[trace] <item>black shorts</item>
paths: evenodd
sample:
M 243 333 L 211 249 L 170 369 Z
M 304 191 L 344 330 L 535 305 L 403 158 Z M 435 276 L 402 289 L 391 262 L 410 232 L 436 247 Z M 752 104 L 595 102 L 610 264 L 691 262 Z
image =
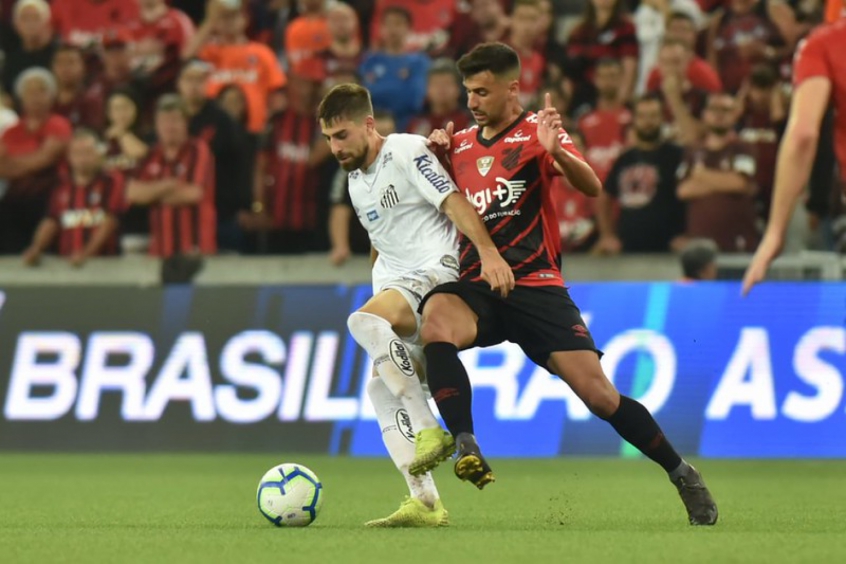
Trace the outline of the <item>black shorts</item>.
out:
M 536 287 L 518 286 L 504 299 L 484 284 L 459 281 L 441 285 L 432 290 L 424 299 L 419 308 L 421 313 L 426 302 L 431 296 L 439 293 L 454 294 L 461 298 L 478 317 L 476 339 L 470 347 L 486 347 L 509 341 L 518 344 L 527 356 L 537 365 L 547 369 L 549 357 L 553 352 L 584 350 L 594 351 L 601 356 L 590 333 L 586 327 L 579 310 L 563 286 L 542 286 Z

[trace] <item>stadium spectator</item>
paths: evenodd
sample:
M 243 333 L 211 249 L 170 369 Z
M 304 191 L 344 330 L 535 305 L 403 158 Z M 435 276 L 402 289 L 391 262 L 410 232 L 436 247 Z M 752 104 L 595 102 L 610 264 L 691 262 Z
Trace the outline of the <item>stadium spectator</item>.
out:
M 129 22 L 125 29 L 133 71 L 148 81 L 148 90 L 145 94 L 145 100 L 152 102 L 160 95 L 174 90 L 177 76 L 181 66 L 181 54 L 188 46 L 195 32 L 194 25 L 184 13 L 167 5 L 166 0 L 137 0 L 140 10 L 140 19 Z
M 13 13 L 14 17 L 13 26 L 20 40 L 19 44 L 9 48 L 5 55 L 2 71 L 2 87 L 5 92 L 13 93 L 18 77 L 26 70 L 34 67 L 49 68 L 51 63 L 56 46 L 53 37 L 53 31 L 51 23 L 51 13 L 49 4 L 43 0 L 18 0 L 15 4 Z
M 330 46 L 315 55 L 323 64 L 323 73 L 327 79 L 336 80 L 339 75 L 357 74 L 362 58 L 362 48 L 358 18 L 355 11 L 348 4 L 338 3 L 327 9 L 327 22 L 331 40 Z
M 128 174 L 134 171 L 139 162 L 147 155 L 149 148 L 148 144 L 142 140 L 140 132 L 140 109 L 133 91 L 126 89 L 114 89 L 107 99 L 105 105 L 106 127 L 104 134 L 106 145 L 106 152 L 105 169 L 110 170 L 116 170 Z
M 2 137 L 3 133 L 18 122 L 18 117 L 14 110 L 5 106 L 3 93 L 0 89 L 0 137 Z
M 51 73 L 42 67 L 25 70 L 18 78 L 14 92 L 22 111 L 19 122 L 6 130 L 0 139 L 0 178 L 7 181 L 7 188 L 0 202 L 0 253 L 19 254 L 28 246 L 34 230 L 44 215 L 49 196 L 56 183 L 60 163 L 64 156 L 67 144 L 72 132 L 70 124 L 65 118 L 51 113 L 56 94 L 56 83 Z
M 245 133 L 238 124 L 207 95 L 208 83 L 212 70 L 209 63 L 196 59 L 185 63 L 178 82 L 178 90 L 184 101 L 189 115 L 189 134 L 206 142 L 214 158 L 215 166 L 215 207 L 217 214 L 217 250 L 239 251 L 242 246 L 242 234 L 237 220 L 238 212 L 249 208 L 249 184 L 250 176 L 247 172 L 246 148 L 243 142 Z
M 300 0 L 299 5 L 301 10 L 299 16 L 292 20 L 288 25 L 285 32 L 285 54 L 290 72 L 298 75 L 303 72 L 301 65 L 306 61 L 328 48 L 332 42 L 326 14 L 326 0 Z
M 677 191 L 679 198 L 687 203 L 686 233 L 689 237 L 713 239 L 723 252 L 752 252 L 758 244 L 759 234 L 756 227 L 755 188 L 756 163 L 752 150 L 737 139 L 734 130 L 737 113 L 735 98 L 728 94 L 711 94 L 708 99 L 703 116 L 706 134 L 702 142 L 687 149 L 683 162 L 678 171 L 679 185 Z
M 668 37 L 660 49 L 658 66 L 660 81 L 650 92 L 661 97 L 665 105 L 665 115 L 670 136 L 682 144 L 689 144 L 697 142 L 703 134 L 703 128 L 700 120 L 709 92 L 696 86 L 687 76 L 687 71 L 692 54 L 682 42 Z
M 120 32 L 108 31 L 103 38 L 100 58 L 102 69 L 91 81 L 84 95 L 85 99 L 84 105 L 88 107 L 99 108 L 100 112 L 92 112 L 87 116 L 85 125 L 102 134 L 106 126 L 106 102 L 115 90 L 132 88 L 136 94 L 142 89 L 142 85 L 135 85 L 135 80 L 133 76 L 125 37 Z
M 214 97 L 228 84 L 238 84 L 247 98 L 249 120 L 248 129 L 251 133 L 259 134 L 265 126 L 270 106 L 269 100 L 273 93 L 285 86 L 286 78 L 274 54 L 266 45 L 248 40 L 246 36 L 247 22 L 245 13 L 240 7 L 229 8 L 215 1 L 210 5 L 218 7 L 209 12 L 194 40 L 185 52 L 186 56 L 198 50 L 198 57 L 210 63 L 215 69 L 209 81 L 209 95 Z M 217 34 L 216 40 L 206 42 L 213 33 Z
M 760 220 L 765 221 L 769 214 L 779 143 L 786 124 L 788 104 L 780 85 L 775 70 L 767 65 L 759 65 L 752 69 L 752 74 L 742 88 L 738 97 L 740 118 L 738 125 L 739 139 L 753 149 L 756 160 L 757 212 Z
M 371 93 L 374 109 L 392 112 L 400 131 L 406 130 L 410 119 L 421 111 L 426 95 L 426 85 L 428 68 L 430 63 L 428 57 L 421 52 L 408 52 L 407 41 L 411 26 L 411 18 L 408 11 L 401 7 L 391 6 L 383 10 L 380 29 L 382 50 L 367 52 L 360 68 L 363 84 Z
M 707 57 L 712 66 L 716 68 L 725 89 L 733 94 L 739 90 L 745 77 L 750 74 L 752 66 L 761 62 L 776 65 L 791 52 L 791 48 L 786 46 L 777 27 L 773 23 L 767 10 L 767 3 L 756 0 L 728 0 L 725 12 L 713 19 L 707 34 Z
M 54 26 L 63 43 L 75 46 L 83 50 L 95 52 L 101 47 L 103 38 L 110 30 L 114 30 L 139 19 L 139 9 L 138 0 L 52 0 L 51 4 Z
M 538 0 L 515 0 L 512 11 L 510 31 L 506 43 L 519 54 L 521 66 L 520 83 L 520 102 L 523 107 L 534 107 L 539 90 L 544 78 L 546 62 L 543 55 L 536 48 L 538 38 L 539 22 L 543 14 Z
M 471 50 L 475 45 L 486 42 L 503 41 L 507 39 L 509 27 L 509 20 L 503 4 L 503 0 L 470 0 L 470 9 L 468 13 L 457 15 L 451 27 L 446 53 L 456 60 Z
M 595 100 L 596 94 L 592 84 L 597 62 L 608 57 L 620 60 L 623 70 L 623 79 L 618 95 L 619 103 L 626 103 L 632 95 L 637 77 L 639 50 L 635 28 L 626 11 L 624 0 L 588 0 L 582 20 L 572 31 L 569 38 L 566 51 L 569 67 L 565 73 L 573 82 L 573 99 L 570 111 L 575 116 L 583 106 L 592 104 Z
M 551 188 L 551 198 L 555 210 L 562 246 L 562 251 L 567 254 L 588 252 L 597 240 L 598 233 L 594 202 L 592 198 L 573 188 L 565 176 L 554 176 Z M 578 132 L 574 131 L 570 134 L 573 142 L 580 153 L 584 154 L 584 140 Z M 564 109 L 564 104 L 553 101 L 553 105 L 557 108 Z M 552 98 L 556 100 L 556 90 L 551 90 Z
M 336 171 L 332 179 L 329 197 L 330 208 L 328 225 L 330 245 L 329 259 L 332 264 L 338 266 L 343 264 L 354 254 L 369 254 L 371 246 L 368 234 L 357 217 L 350 196 L 348 186 L 348 179 L 349 173 L 341 168 L 335 159 L 330 160 Z M 390 114 L 383 112 L 375 112 L 374 118 L 376 131 L 382 136 L 386 136 L 396 132 L 396 126 L 393 118 Z
M 600 181 L 604 181 L 609 171 L 624 147 L 632 118 L 630 110 L 619 102 L 618 93 L 623 77 L 621 63 L 615 59 L 605 59 L 598 62 L 594 76 L 594 85 L 598 96 L 595 109 L 583 115 L 578 121 L 577 127 L 583 136 L 586 152 L 583 154 L 598 176 Z
M 723 88 L 722 83 L 716 70 L 704 59 L 696 55 L 697 29 L 693 19 L 688 14 L 681 12 L 674 12 L 669 17 L 664 41 L 661 46 L 669 44 L 681 44 L 684 52 L 684 76 L 694 89 L 707 92 L 720 92 Z M 663 79 L 661 71 L 660 56 L 661 47 L 659 47 L 654 61 L 654 65 L 645 69 L 649 74 L 647 80 L 646 89 L 651 92 L 659 90 Z
M 305 75 L 292 75 L 290 83 L 289 109 L 272 117 L 261 142 L 256 168 L 252 214 L 243 216 L 242 223 L 247 230 L 258 231 L 270 230 L 267 251 L 272 253 L 291 254 L 318 250 L 321 240 L 325 240 L 325 224 L 319 224 L 321 198 L 327 197 L 321 191 L 323 172 L 320 168 L 330 155 L 328 145 L 319 136 L 319 127 L 314 117 L 317 106 L 320 82 Z
M 691 241 L 685 246 L 680 255 L 680 260 L 683 272 L 683 281 L 689 282 L 711 280 L 717 280 L 717 270 L 716 259 L 719 252 L 719 249 L 715 243 L 708 239 L 697 239 Z
M 81 49 L 75 46 L 62 44 L 58 46 L 54 54 L 51 67 L 57 86 L 57 95 L 53 109 L 53 113 L 63 116 L 74 126 L 96 124 L 99 116 L 104 112 L 102 106 L 91 105 L 85 95 L 85 73 L 86 69 L 84 57 Z
M 199 254 L 207 255 L 216 253 L 216 221 L 214 205 L 214 163 L 210 150 L 204 141 L 190 137 L 188 131 L 188 115 L 184 102 L 176 95 L 163 95 L 156 104 L 155 128 L 158 141 L 138 168 L 137 176 L 129 182 L 126 193 L 129 203 L 149 207 L 151 234 L 150 251 L 152 255 L 165 258 L 183 256 L 194 257 Z
M 238 130 L 244 134 L 239 142 L 242 144 L 249 182 L 246 188 L 251 189 L 254 185 L 254 165 L 258 149 L 259 136 L 248 131 L 249 117 L 247 99 L 241 87 L 235 84 L 230 84 L 222 89 L 217 95 L 216 102 L 232 119 L 239 126 Z
M 449 39 L 448 32 L 455 16 L 456 4 L 455 0 L 376 0 L 374 13 L 371 22 L 371 37 L 380 39 L 370 46 L 384 48 L 380 24 L 387 10 L 398 7 L 409 12 L 411 23 L 407 41 L 407 49 L 414 51 L 422 51 L 430 53 L 438 53 L 445 47 Z
M 643 0 L 633 14 L 633 20 L 637 33 L 640 51 L 637 86 L 635 90 L 638 95 L 646 91 L 648 78 L 658 59 L 658 53 L 665 37 L 668 33 L 669 22 L 673 17 L 677 16 L 687 19 L 694 28 L 694 43 L 695 41 L 695 30 L 701 26 L 704 20 L 698 4 L 693 0 Z
M 444 129 L 449 122 L 453 122 L 455 131 L 460 131 L 470 125 L 470 118 L 465 108 L 460 105 L 461 91 L 460 79 L 453 61 L 449 59 L 439 59 L 429 68 L 425 111 L 420 115 L 414 118 L 409 125 L 408 132 L 428 137 L 431 132 L 436 129 Z
M 117 254 L 118 217 L 124 205 L 124 180 L 122 175 L 105 171 L 103 167 L 103 153 L 99 137 L 91 130 L 80 128 L 75 131 L 68 147 L 68 159 L 69 169 L 62 171 L 57 187 L 53 191 L 46 217 L 40 222 L 31 244 L 24 253 L 23 260 L 29 266 L 37 266 L 43 253 L 56 244 L 57 255 L 66 258 L 73 267 L 80 267 L 89 259 L 96 256 L 112 256 Z
M 654 253 L 678 250 L 683 243 L 685 208 L 676 195 L 676 173 L 682 161 L 683 149 L 679 146 L 664 140 L 662 134 L 663 113 L 661 100 L 654 96 L 645 96 L 635 101 L 633 124 L 634 146 L 622 153 L 612 167 L 605 184 L 606 192 L 598 202 L 598 219 L 601 237 L 593 251 L 598 254 L 613 255 L 619 253 Z

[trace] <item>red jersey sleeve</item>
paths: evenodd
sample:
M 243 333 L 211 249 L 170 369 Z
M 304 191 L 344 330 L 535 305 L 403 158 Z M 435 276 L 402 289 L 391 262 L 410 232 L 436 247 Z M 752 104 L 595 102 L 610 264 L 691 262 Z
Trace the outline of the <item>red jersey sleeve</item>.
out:
M 560 146 L 569 153 L 584 162 L 586 162 L 586 160 L 575 145 L 572 140 L 569 134 L 563 128 L 559 130 L 558 138 Z M 545 153 L 544 162 L 544 169 L 547 174 L 555 176 L 561 176 L 562 174 L 556 166 L 555 161 L 551 155 Z
M 798 86 L 804 81 L 813 77 L 825 77 L 831 79 L 833 75 L 828 56 L 826 38 L 825 27 L 809 35 L 807 39 L 802 41 L 797 49 L 794 59 L 793 74 L 793 86 Z
M 203 141 L 197 139 L 197 155 L 190 182 L 200 187 L 203 192 L 203 203 L 214 203 L 214 190 L 215 186 L 214 163 L 213 158 L 207 144 Z
M 49 137 L 55 137 L 63 141 L 69 141 L 72 135 L 72 127 L 70 123 L 66 118 L 56 115 L 52 115 L 45 125 L 45 134 Z
M 126 179 L 124 175 L 116 171 L 110 173 L 112 185 L 107 201 L 105 203 L 105 212 L 111 215 L 120 215 L 128 206 L 125 196 Z

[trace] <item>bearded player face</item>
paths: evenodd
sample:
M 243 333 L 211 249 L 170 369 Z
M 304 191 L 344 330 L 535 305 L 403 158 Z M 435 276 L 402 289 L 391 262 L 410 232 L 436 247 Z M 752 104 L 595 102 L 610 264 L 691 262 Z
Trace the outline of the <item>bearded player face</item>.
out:
M 488 70 L 464 78 L 464 83 L 468 96 L 468 107 L 472 113 L 475 121 L 481 127 L 491 126 L 495 127 L 508 117 L 509 104 L 516 102 L 518 91 L 518 81 L 505 76 L 498 77 Z
M 335 119 L 328 123 L 321 120 L 321 126 L 322 132 L 330 146 L 330 150 L 343 169 L 348 172 L 362 168 L 366 160 L 368 149 L 368 131 L 374 128 L 374 119 L 371 115 L 359 120 L 344 118 Z

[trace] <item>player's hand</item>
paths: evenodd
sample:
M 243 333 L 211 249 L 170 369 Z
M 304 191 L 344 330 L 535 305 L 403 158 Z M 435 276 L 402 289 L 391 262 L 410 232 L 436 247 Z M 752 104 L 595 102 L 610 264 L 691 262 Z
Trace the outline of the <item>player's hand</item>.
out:
M 775 258 L 780 254 L 784 242 L 780 238 L 769 235 L 765 235 L 745 273 L 742 285 L 742 295 L 747 296 L 755 285 L 764 280 L 770 265 Z
M 481 276 L 483 280 L 490 284 L 491 290 L 500 294 L 504 299 L 515 288 L 515 278 L 510 266 L 498 252 L 494 251 L 481 256 Z
M 454 123 L 451 121 L 446 124 L 446 129 L 435 129 L 430 135 L 427 142 L 430 148 L 437 149 L 447 152 L 451 148 L 451 144 L 454 131 Z
M 25 265 L 31 267 L 38 266 L 40 263 L 41 256 L 37 249 L 33 247 L 29 247 L 24 253 L 22 258 Z
M 69 264 L 74 268 L 79 268 L 83 266 L 86 262 L 86 258 L 84 254 L 80 252 L 76 252 L 69 259 Z
M 553 107 L 551 100 L 551 94 L 547 92 L 544 97 L 544 109 L 540 110 L 537 115 L 538 119 L 537 132 L 538 141 L 541 145 L 548 153 L 553 154 L 561 148 L 558 139 L 559 133 L 562 126 L 562 119 L 557 109 Z
M 349 247 L 336 246 L 331 249 L 329 257 L 330 262 L 335 266 L 341 266 L 350 258 L 351 254 Z
M 613 235 L 601 237 L 592 249 L 592 253 L 596 255 L 609 256 L 620 254 L 622 251 L 622 243 L 619 238 Z

